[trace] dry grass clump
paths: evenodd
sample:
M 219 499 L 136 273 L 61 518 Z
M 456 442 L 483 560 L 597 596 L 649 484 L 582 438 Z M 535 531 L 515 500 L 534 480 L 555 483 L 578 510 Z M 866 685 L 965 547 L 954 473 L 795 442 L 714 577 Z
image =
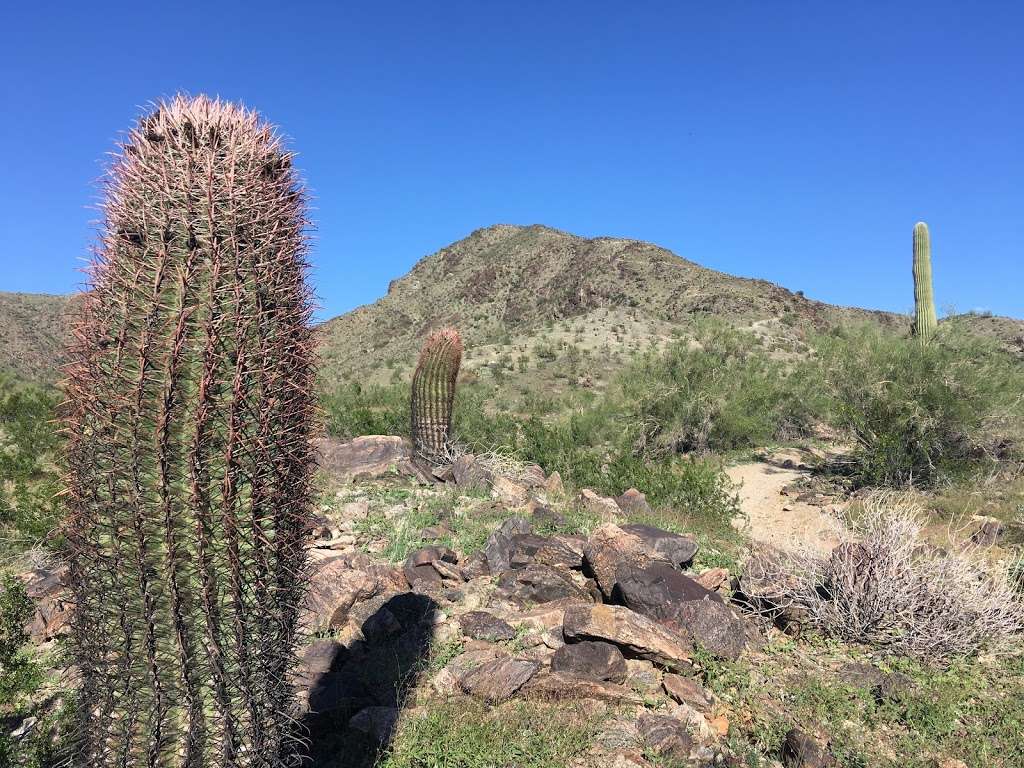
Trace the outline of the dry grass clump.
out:
M 832 636 L 937 663 L 985 650 L 993 653 L 1006 652 L 1020 645 L 1024 628 L 1024 599 L 1014 584 L 1012 567 L 995 567 L 986 561 L 984 548 L 951 535 L 948 548 L 937 548 L 924 541 L 924 511 L 905 496 L 886 492 L 867 499 L 857 517 L 846 519 L 841 542 L 828 556 L 803 552 L 774 560 L 778 578 L 760 581 L 781 586 L 775 595 L 750 595 L 772 600 L 777 606 L 781 597 L 790 609 L 796 608 L 807 623 Z

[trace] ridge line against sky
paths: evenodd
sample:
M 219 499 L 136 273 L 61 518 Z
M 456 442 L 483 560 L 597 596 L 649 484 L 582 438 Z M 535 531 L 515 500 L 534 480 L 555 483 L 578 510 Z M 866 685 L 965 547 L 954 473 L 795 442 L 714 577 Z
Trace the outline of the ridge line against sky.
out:
M 932 234 L 935 292 L 939 310 L 984 310 L 1024 318 L 1024 48 L 1019 43 L 1024 7 L 1013 2 L 864 4 L 754 3 L 703 4 L 582 2 L 544 3 L 299 3 L 285 8 L 263 0 L 148 8 L 102 1 L 54 8 L 22 4 L 7 11 L 10 40 L 0 53 L 0 86 L 5 105 L 17 105 L 17 119 L 0 121 L 0 136 L 11 150 L 0 184 L 0 290 L 63 293 L 78 287 L 89 245 L 104 157 L 149 101 L 183 90 L 242 101 L 281 127 L 311 188 L 316 229 L 311 258 L 320 320 L 373 301 L 421 258 L 492 223 L 541 224 L 586 237 L 609 236 L 649 241 L 716 271 L 768 280 L 828 303 L 908 312 L 912 306 L 911 231 L 916 220 L 927 220 Z

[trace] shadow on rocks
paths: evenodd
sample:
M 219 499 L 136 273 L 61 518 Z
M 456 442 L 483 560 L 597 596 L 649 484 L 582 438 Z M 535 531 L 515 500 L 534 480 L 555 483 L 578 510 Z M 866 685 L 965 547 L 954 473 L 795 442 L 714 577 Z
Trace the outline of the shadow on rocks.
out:
M 388 597 L 361 625 L 361 636 L 346 645 L 331 638 L 316 640 L 300 653 L 302 662 L 297 684 L 304 707 L 301 722 L 309 744 L 303 768 L 370 768 L 388 750 L 400 711 L 416 703 L 409 698 L 427 664 L 433 632 L 433 616 L 438 604 L 427 595 L 410 591 Z

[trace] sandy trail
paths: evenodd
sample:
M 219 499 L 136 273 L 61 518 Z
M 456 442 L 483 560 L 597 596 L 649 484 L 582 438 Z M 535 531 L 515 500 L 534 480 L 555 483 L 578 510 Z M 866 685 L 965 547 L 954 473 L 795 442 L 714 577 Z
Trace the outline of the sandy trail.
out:
M 752 539 L 783 549 L 809 548 L 820 553 L 828 553 L 838 542 L 837 533 L 839 525 L 835 516 L 826 508 L 803 502 L 781 493 L 784 487 L 808 475 L 808 471 L 792 468 L 784 468 L 778 464 L 761 461 L 742 464 L 727 468 L 726 472 L 739 487 L 740 506 L 747 519 L 738 521 L 737 526 Z

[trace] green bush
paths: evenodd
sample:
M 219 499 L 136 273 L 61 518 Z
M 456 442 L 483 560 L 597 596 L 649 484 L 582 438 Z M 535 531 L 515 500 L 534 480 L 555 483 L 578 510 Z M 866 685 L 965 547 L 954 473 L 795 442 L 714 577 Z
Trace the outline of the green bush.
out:
M 59 487 L 56 468 L 53 462 L 58 437 L 52 423 L 58 395 L 51 391 L 28 385 L 20 385 L 0 376 L 0 543 L 0 557 L 9 556 L 45 542 L 60 517 L 60 508 L 56 497 Z
M 808 363 L 788 363 L 772 358 L 751 333 L 739 331 L 719 322 L 706 320 L 694 325 L 691 339 L 673 341 L 662 353 L 648 352 L 629 367 L 619 379 L 619 397 L 624 407 L 633 412 L 633 420 L 641 429 L 641 448 L 649 454 L 722 452 L 758 446 L 807 434 L 826 409 L 826 402 Z
M 357 383 L 339 386 L 322 397 L 322 403 L 328 433 L 342 439 L 349 439 L 363 435 L 410 435 L 410 390 L 408 384 L 394 383 L 388 386 L 371 386 L 364 388 Z
M 822 378 L 832 399 L 833 423 L 850 433 L 857 443 L 851 472 L 861 484 L 883 486 L 932 485 L 941 480 L 960 478 L 1017 453 L 1024 410 L 1020 396 L 1024 389 L 1024 367 L 992 343 L 969 334 L 955 324 L 945 323 L 930 345 L 922 346 L 912 339 L 896 337 L 871 326 L 849 329 L 815 340 Z

